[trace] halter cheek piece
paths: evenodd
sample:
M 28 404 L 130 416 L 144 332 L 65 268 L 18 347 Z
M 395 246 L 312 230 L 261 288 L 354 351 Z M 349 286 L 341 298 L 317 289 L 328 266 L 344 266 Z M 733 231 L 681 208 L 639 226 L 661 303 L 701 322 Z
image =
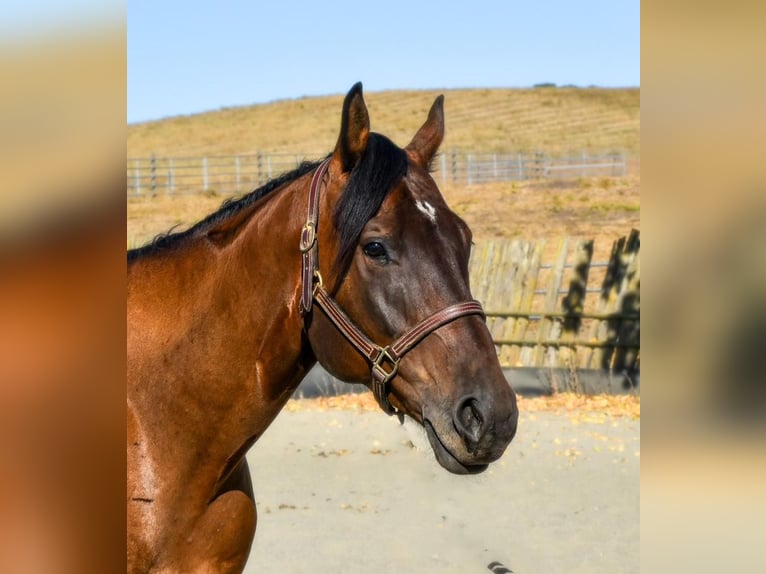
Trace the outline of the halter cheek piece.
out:
M 330 159 L 328 158 L 321 163 L 315 172 L 310 185 L 307 220 L 301 232 L 300 249 L 302 256 L 302 288 L 300 305 L 303 316 L 312 312 L 312 304 L 314 300 L 339 331 L 367 360 L 371 366 L 372 390 L 379 405 L 388 415 L 399 414 L 388 401 L 389 382 L 395 377 L 402 357 L 429 334 L 457 318 L 469 315 L 485 316 L 481 304 L 475 300 L 454 304 L 435 313 L 419 323 L 385 347 L 375 344 L 360 330 L 332 298 L 324 287 L 317 263 L 317 230 L 319 210 L 319 195 L 321 183 L 327 171 Z

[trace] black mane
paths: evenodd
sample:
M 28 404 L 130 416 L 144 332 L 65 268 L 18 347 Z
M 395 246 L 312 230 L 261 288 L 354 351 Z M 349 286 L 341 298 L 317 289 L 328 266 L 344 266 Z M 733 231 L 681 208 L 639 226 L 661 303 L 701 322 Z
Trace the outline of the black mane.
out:
M 405 152 L 394 144 L 386 137 L 376 133 L 370 133 L 367 146 L 362 157 L 352 172 L 348 184 L 339 201 L 334 214 L 334 224 L 340 235 L 339 248 L 336 264 L 341 274 L 345 273 L 353 257 L 359 237 L 365 225 L 378 211 L 383 201 L 399 179 L 406 174 L 408 161 Z
M 359 237 L 366 223 L 376 214 L 385 198 L 399 179 L 407 173 L 407 158 L 405 152 L 383 135 L 371 133 L 364 153 L 353 170 L 333 215 L 333 222 L 340 236 L 339 249 L 336 263 L 341 273 L 345 273 L 353 257 Z M 298 168 L 282 175 L 240 198 L 226 200 L 218 210 L 185 231 L 175 233 L 171 231 L 157 236 L 149 244 L 127 251 L 127 262 L 177 246 L 185 240 L 220 223 L 256 202 L 276 189 L 316 169 L 320 162 L 303 162 Z
M 130 262 L 140 257 L 179 245 L 183 240 L 199 232 L 212 227 L 251 205 L 281 186 L 295 180 L 316 168 L 320 162 L 310 162 L 304 161 L 294 170 L 286 173 L 268 182 L 261 187 L 239 198 L 231 198 L 223 202 L 219 209 L 185 231 L 175 233 L 171 231 L 158 235 L 150 242 L 144 246 L 128 250 L 127 255 L 127 261 Z

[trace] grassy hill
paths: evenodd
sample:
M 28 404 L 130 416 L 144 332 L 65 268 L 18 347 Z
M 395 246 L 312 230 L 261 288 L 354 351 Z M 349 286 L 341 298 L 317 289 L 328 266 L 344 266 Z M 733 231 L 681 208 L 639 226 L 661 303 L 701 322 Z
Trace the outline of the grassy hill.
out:
M 406 145 L 423 121 L 435 97 L 444 92 L 447 133 L 442 149 L 460 149 L 480 151 L 521 150 L 544 150 L 553 154 L 570 150 L 624 150 L 636 157 L 640 148 L 640 89 L 553 88 L 523 89 L 481 89 L 414 91 L 388 91 L 365 94 L 373 130 L 385 134 L 401 146 Z M 127 157 L 201 155 L 217 155 L 262 152 L 288 152 L 320 155 L 331 150 L 337 138 L 343 94 L 278 101 L 266 104 L 240 107 L 128 125 Z

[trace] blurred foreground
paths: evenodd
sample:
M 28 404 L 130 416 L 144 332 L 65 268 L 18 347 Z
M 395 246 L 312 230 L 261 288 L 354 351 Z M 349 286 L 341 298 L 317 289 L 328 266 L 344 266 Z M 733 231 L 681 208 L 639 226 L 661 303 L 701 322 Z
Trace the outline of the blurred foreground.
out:
M 642 364 L 644 411 L 642 478 L 642 567 L 651 572 L 765 572 L 766 564 L 762 519 L 766 497 L 766 371 L 762 366 L 766 341 L 766 164 L 762 159 L 766 136 L 766 78 L 758 72 L 766 52 L 762 33 L 766 17 L 764 3 L 707 4 L 642 2 L 642 70 L 649 71 L 642 79 L 642 228 L 645 268 L 643 298 Z
M 98 25 L 89 13 L 89 25 L 67 30 L 51 27 L 47 34 L 5 36 L 0 44 L 0 174 L 0 430 L 0 572 L 71 573 L 120 571 L 124 558 L 124 493 L 125 267 L 124 258 L 125 42 L 123 25 L 118 21 Z M 77 14 L 67 11 L 67 21 L 77 21 Z
M 642 230 L 646 278 L 643 293 L 643 354 L 644 446 L 641 501 L 642 565 L 651 572 L 764 572 L 766 564 L 761 525 L 766 498 L 766 379 L 761 359 L 766 345 L 766 116 L 762 109 L 766 91 L 762 74 L 764 5 L 742 3 L 715 5 L 643 3 L 643 61 L 648 72 L 642 80 Z M 124 557 L 124 269 L 125 79 L 124 26 L 94 30 L 67 31 L 52 38 L 16 39 L 3 43 L 0 58 L 0 171 L 4 177 L 0 197 L 0 506 L 0 572 L 118 572 Z M 524 464 L 555 488 L 566 475 L 529 450 Z M 516 562 L 513 554 L 488 553 L 478 572 L 495 559 L 520 572 L 533 570 L 534 562 Z M 514 523 L 531 530 L 539 506 L 520 512 Z M 637 513 L 621 514 L 621 524 L 632 541 Z M 267 510 L 263 508 L 260 541 L 269 540 Z M 548 540 L 553 550 L 544 558 L 553 562 L 556 540 L 536 539 L 538 549 Z M 432 476 L 423 473 L 411 488 L 425 488 Z M 284 469 L 267 484 L 276 489 L 286 474 Z M 460 526 L 448 540 L 466 541 Z M 466 551 L 484 553 L 480 539 Z M 277 432 L 263 439 L 276 448 Z M 407 526 L 408 515 L 400 514 L 396 524 Z M 386 465 L 398 473 L 409 467 L 403 465 Z M 586 493 L 599 484 L 584 481 Z M 563 513 L 578 509 L 558 504 Z M 495 540 L 490 550 L 505 549 Z M 340 467 L 325 469 L 337 476 Z

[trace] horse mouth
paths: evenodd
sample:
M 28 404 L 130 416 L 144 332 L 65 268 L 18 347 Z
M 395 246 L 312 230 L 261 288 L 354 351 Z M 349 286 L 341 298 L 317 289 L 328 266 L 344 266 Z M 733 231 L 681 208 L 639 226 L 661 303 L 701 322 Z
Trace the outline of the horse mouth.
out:
M 434 428 L 428 419 L 423 419 L 423 426 L 425 430 L 432 449 L 439 464 L 447 470 L 455 474 L 479 474 L 488 468 L 489 464 L 472 464 L 468 465 L 459 461 L 440 440 Z

